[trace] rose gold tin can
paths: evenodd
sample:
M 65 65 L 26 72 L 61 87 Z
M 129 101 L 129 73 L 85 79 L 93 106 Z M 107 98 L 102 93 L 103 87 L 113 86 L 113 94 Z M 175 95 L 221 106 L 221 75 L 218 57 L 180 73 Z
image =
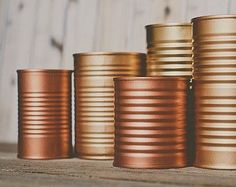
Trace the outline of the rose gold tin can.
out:
M 115 87 L 115 149 L 114 166 L 130 168 L 175 168 L 187 166 L 186 149 L 186 113 L 188 82 L 186 78 L 168 77 L 128 77 L 126 78 L 118 78 L 114 79 Z
M 26 159 L 54 159 L 70 157 L 72 152 L 71 135 L 71 75 L 72 71 L 68 70 L 38 70 L 28 69 L 26 70 L 18 70 L 18 121 L 19 125 L 18 144 L 18 157 Z
M 113 78 L 121 76 L 142 76 L 145 72 L 145 54 L 139 53 L 127 53 L 119 52 L 121 53 L 96 52 L 94 53 L 79 53 L 74 55 L 75 77 L 75 110 L 76 138 L 75 143 L 77 156 L 80 158 L 89 159 L 113 159 L 114 149 L 114 97 Z
M 160 24 L 148 25 L 146 26 L 147 46 L 147 76 L 178 76 L 192 78 L 192 27 L 190 23 L 177 23 L 175 24 Z
M 195 165 L 198 167 L 218 169 L 236 169 L 236 87 L 236 67 L 235 63 L 236 55 L 236 47 L 235 43 L 236 39 L 236 15 L 222 15 L 220 16 L 207 16 L 195 18 L 192 20 L 193 24 L 193 36 L 194 58 L 194 71 L 195 87 L 196 113 L 196 156 Z

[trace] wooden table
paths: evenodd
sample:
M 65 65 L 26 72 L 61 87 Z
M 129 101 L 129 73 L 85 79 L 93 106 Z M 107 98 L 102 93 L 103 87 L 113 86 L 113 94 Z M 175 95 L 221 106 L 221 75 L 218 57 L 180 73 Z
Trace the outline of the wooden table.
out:
M 147 186 L 164 187 L 181 187 L 188 186 L 195 187 L 199 186 L 210 187 L 236 187 L 236 171 L 212 170 L 195 168 L 191 167 L 180 169 L 147 170 L 135 169 L 126 169 L 114 168 L 112 165 L 112 161 L 93 161 L 77 159 L 78 158 L 69 159 L 42 161 L 22 160 L 16 158 L 16 145 L 4 144 L 0 144 L 0 187 L 37 187 L 41 186 L 46 187 L 53 187 L 51 186 L 63 187 L 76 186 L 74 187 L 89 186 L 91 187 L 96 186 L 109 186 L 113 187 L 120 186 L 128 186 L 135 187 L 142 186 L 149 187 Z

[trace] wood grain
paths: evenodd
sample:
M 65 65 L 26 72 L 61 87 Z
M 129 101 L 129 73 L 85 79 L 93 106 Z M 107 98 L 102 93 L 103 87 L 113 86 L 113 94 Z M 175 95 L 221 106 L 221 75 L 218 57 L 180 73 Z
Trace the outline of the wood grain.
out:
M 188 22 L 193 17 L 202 15 L 236 13 L 236 4 L 235 0 L 134 0 L 62 0 L 0 0 L 0 141 L 13 142 L 17 141 L 17 89 L 16 69 L 23 68 L 66 68 L 73 69 L 73 64 L 72 53 L 90 51 L 137 51 L 146 52 L 145 30 L 144 26 L 148 24 L 162 22 Z
M 139 169 L 128 169 L 114 168 L 111 161 L 95 161 L 83 160 L 75 158 L 71 159 L 54 160 L 44 161 L 34 161 L 17 159 L 14 151 L 16 147 L 14 144 L 0 144 L 0 186 L 9 187 L 33 187 L 31 186 L 39 187 L 60 186 L 58 187 L 73 186 L 77 187 L 80 186 L 120 186 L 135 187 L 142 186 L 147 187 L 151 186 L 162 187 L 186 187 L 190 186 L 197 187 L 234 187 L 236 183 L 236 171 L 210 170 L 190 167 L 179 169 L 145 170 Z

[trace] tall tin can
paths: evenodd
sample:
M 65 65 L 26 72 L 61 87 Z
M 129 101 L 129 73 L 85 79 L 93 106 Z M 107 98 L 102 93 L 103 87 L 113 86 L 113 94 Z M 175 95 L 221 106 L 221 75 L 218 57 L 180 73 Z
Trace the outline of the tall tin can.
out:
M 205 16 L 192 19 L 193 25 L 194 72 L 193 74 L 195 81 L 196 116 L 196 156 L 195 165 L 198 167 L 218 169 L 236 169 L 236 87 L 236 66 L 235 62 L 236 56 L 236 47 L 235 43 L 236 39 L 236 15 L 220 15 L 216 16 Z
M 177 76 L 186 77 L 190 79 L 192 76 L 192 25 L 189 23 L 177 23 L 175 24 L 159 24 L 147 25 L 146 28 L 147 52 L 147 76 Z
M 76 139 L 75 141 L 76 153 L 79 158 L 90 159 L 113 159 L 114 149 L 114 97 L 113 78 L 121 76 L 143 76 L 145 72 L 145 54 L 140 53 L 110 52 L 96 52 L 92 53 L 79 53 L 74 55 L 75 79 L 75 113 Z
M 72 153 L 71 132 L 71 75 L 72 71 L 68 70 L 50 70 L 28 69 L 26 70 L 18 70 L 18 121 L 19 125 L 18 142 L 18 157 L 26 159 L 54 159 L 70 157 Z
M 175 168 L 187 166 L 186 149 L 186 109 L 188 82 L 186 78 L 168 77 L 128 77 L 126 78 L 118 78 L 114 79 L 115 87 L 115 149 L 114 166 L 130 168 Z

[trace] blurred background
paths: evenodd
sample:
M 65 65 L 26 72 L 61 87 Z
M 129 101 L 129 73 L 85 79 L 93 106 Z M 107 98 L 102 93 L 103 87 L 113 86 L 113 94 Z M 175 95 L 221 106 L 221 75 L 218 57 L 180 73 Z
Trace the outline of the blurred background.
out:
M 134 51 L 145 52 L 146 45 L 145 36 L 145 25 L 153 23 L 182 22 L 189 22 L 192 17 L 215 14 L 229 14 L 236 13 L 236 0 L 0 0 L 0 142 L 17 143 L 17 82 L 16 69 L 29 68 L 73 68 L 73 61 L 72 54 L 77 52 L 94 51 Z

